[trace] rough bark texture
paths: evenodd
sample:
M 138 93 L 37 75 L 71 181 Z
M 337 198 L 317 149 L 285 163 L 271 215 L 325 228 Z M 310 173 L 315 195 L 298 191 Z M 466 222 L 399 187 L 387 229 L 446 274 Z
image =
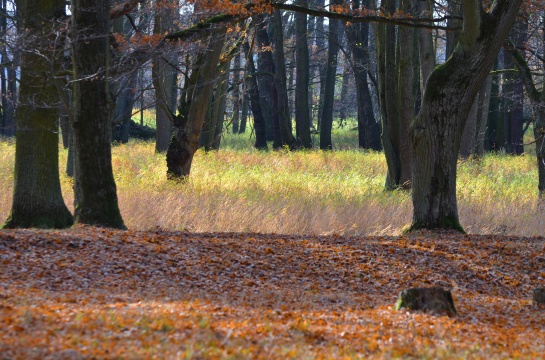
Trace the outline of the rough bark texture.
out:
M 412 229 L 424 228 L 431 229 L 441 228 L 463 230 L 459 223 L 456 195 L 456 167 L 461 135 L 468 115 L 474 100 L 496 58 L 498 52 L 514 21 L 522 0 L 498 0 L 488 13 L 483 10 L 480 1 L 465 0 L 463 5 L 464 11 L 464 24 L 459 43 L 452 55 L 446 63 L 436 68 L 428 80 L 421 110 L 411 127 L 411 137 L 414 154 L 413 169 L 413 218 Z
M 23 28 L 20 87 L 17 122 L 13 202 L 10 214 L 3 226 L 5 228 L 37 227 L 42 228 L 62 228 L 72 226 L 73 218 L 66 206 L 62 197 L 59 178 L 58 149 L 58 137 L 59 95 L 53 82 L 47 80 L 62 63 L 62 48 L 54 47 L 55 35 L 50 26 L 56 18 L 64 13 L 64 1 L 60 0 L 38 1 L 18 1 L 17 6 L 23 16 L 21 30 Z
M 109 25 L 110 0 L 75 0 L 73 4 L 72 50 L 74 67 L 75 83 L 75 120 L 73 125 L 75 150 L 75 212 L 76 222 L 86 224 L 117 228 L 125 228 L 119 209 L 111 159 L 111 113 L 113 105 L 109 95 L 108 77 Z
M 174 180 L 182 180 L 190 175 L 191 166 L 194 155 L 198 147 L 202 128 L 205 118 L 211 94 L 215 84 L 214 80 L 218 73 L 218 63 L 225 40 L 226 28 L 220 28 L 211 36 L 207 47 L 201 55 L 203 60 L 197 62 L 197 67 L 192 70 L 197 72 L 193 91 L 190 100 L 187 104 L 188 108 L 187 112 L 181 111 L 174 121 L 174 127 L 172 137 L 167 152 L 167 178 Z

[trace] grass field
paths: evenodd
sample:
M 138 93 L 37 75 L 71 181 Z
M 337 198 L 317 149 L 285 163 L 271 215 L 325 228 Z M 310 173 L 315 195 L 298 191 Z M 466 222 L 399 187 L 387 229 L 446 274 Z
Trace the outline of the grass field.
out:
M 165 154 L 155 154 L 153 143 L 133 142 L 113 148 L 113 161 L 121 211 L 128 227 L 137 230 L 153 229 L 207 231 L 244 231 L 268 233 L 305 234 L 396 235 L 411 221 L 410 193 L 401 191 L 385 192 L 383 188 L 386 168 L 382 153 L 360 151 L 355 146 L 355 132 L 344 130 L 335 132 L 334 143 L 338 144 L 339 150 L 330 152 L 314 151 L 278 151 L 260 152 L 252 149 L 250 135 L 225 135 L 220 152 L 197 152 L 189 182 L 182 184 L 169 183 L 166 179 Z M 459 163 L 458 194 L 461 223 L 470 234 L 502 234 L 526 236 L 545 235 L 544 216 L 537 209 L 537 173 L 535 159 L 529 155 L 514 157 L 502 155 L 488 155 L 480 160 L 468 160 Z M 13 176 L 14 146 L 12 142 L 0 142 L 0 185 L 5 190 L 0 196 L 0 219 L 6 219 L 10 208 Z M 64 199 L 72 209 L 72 180 L 64 175 L 67 152 L 61 149 L 61 177 Z

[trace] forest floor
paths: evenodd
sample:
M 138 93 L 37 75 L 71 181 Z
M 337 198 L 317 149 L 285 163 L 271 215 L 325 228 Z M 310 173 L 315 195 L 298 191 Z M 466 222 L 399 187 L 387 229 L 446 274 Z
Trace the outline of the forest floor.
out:
M 545 239 L 424 233 L 395 237 L 300 236 L 240 233 L 139 232 L 81 227 L 62 231 L 20 230 L 0 231 L 0 359 L 141 359 L 220 358 L 247 359 L 458 358 L 541 358 L 545 352 L 545 312 L 531 305 L 532 288 L 545 286 Z M 393 310 L 398 293 L 404 288 L 440 286 L 452 291 L 459 315 L 452 317 Z

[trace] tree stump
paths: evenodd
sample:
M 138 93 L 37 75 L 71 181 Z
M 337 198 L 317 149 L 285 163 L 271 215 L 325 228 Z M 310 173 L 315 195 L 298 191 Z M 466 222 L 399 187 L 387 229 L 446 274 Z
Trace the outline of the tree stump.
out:
M 545 308 L 545 288 L 535 288 L 533 291 L 533 297 L 532 295 L 533 305 L 536 307 L 541 308 Z
M 412 288 L 401 291 L 395 306 L 396 311 L 402 308 L 412 311 L 419 311 L 428 312 L 440 315 L 454 316 L 457 312 L 455 308 L 453 299 L 450 291 L 437 287 L 433 288 Z

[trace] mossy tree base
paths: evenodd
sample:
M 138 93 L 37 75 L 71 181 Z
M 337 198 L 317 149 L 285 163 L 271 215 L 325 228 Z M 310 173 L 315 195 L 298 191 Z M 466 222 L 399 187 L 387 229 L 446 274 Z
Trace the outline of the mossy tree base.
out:
M 421 230 L 432 230 L 430 231 L 439 230 L 443 230 L 460 232 L 462 234 L 467 234 L 463 228 L 460 224 L 457 218 L 448 217 L 436 223 L 420 222 L 414 222 L 402 231 L 405 233 L 409 233 Z
M 411 311 L 419 311 L 428 312 L 439 315 L 444 315 L 453 316 L 457 314 L 452 296 L 450 291 L 439 288 L 411 288 L 401 292 L 396 303 L 395 308 L 397 310 L 404 308 Z
M 24 216 L 10 215 L 4 224 L 0 225 L 0 229 L 32 228 L 49 229 L 59 229 L 68 228 L 72 226 L 74 222 L 74 219 L 71 213 L 62 211 L 56 214 L 50 213 L 46 215 L 34 216 L 28 216 L 28 213 Z

